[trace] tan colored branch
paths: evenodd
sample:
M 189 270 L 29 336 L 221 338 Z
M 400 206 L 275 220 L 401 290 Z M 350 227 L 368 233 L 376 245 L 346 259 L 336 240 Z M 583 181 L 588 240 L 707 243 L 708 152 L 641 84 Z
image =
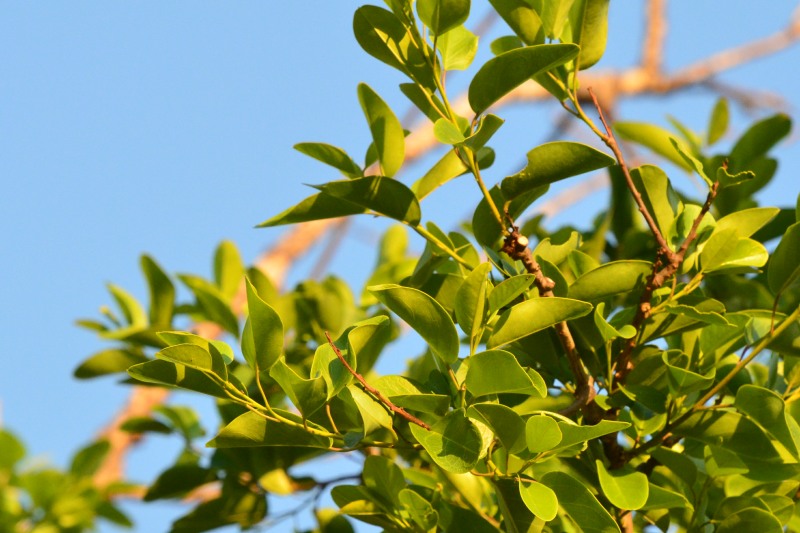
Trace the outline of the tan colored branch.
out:
M 644 32 L 642 55 L 640 64 L 643 70 L 651 76 L 656 77 L 661 75 L 663 63 L 664 43 L 666 37 L 667 25 L 668 20 L 666 14 L 667 0 L 649 0 L 647 4 L 646 21 Z

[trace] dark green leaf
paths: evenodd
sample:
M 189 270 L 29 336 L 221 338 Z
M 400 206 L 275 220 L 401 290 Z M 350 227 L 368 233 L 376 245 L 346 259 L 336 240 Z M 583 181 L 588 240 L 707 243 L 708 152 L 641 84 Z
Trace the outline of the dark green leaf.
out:
M 306 379 L 300 376 L 286 364 L 284 359 L 280 358 L 270 369 L 269 374 L 280 386 L 292 402 L 306 418 L 324 406 L 328 397 L 325 380 L 321 377 Z
M 727 517 L 719 523 L 715 533 L 740 533 L 744 532 L 775 533 L 782 533 L 784 530 L 779 520 L 771 513 L 761 509 L 750 507 L 737 512 Z
M 455 304 L 455 315 L 459 326 L 466 335 L 470 341 L 470 345 L 473 346 L 472 339 L 478 336 L 484 325 L 484 319 L 487 296 L 487 291 L 490 290 L 489 286 L 488 275 L 492 268 L 491 263 L 482 263 L 470 273 L 463 282 L 456 295 Z
M 731 150 L 729 158 L 729 170 L 734 173 L 745 170 L 753 170 L 752 165 L 759 158 L 767 154 L 769 150 L 791 131 L 791 119 L 784 114 L 777 114 L 760 121 L 751 126 L 739 139 Z
M 204 372 L 212 373 L 224 380 L 227 378 L 227 369 L 224 361 L 221 355 L 215 350 L 207 350 L 195 344 L 180 344 L 168 347 L 156 353 L 156 358 Z
M 800 249 L 800 222 L 794 224 L 787 229 L 769 260 L 768 271 L 767 270 L 769 287 L 773 294 L 778 295 L 792 285 L 800 276 L 800 256 L 798 252 Z
M 259 228 L 293 224 L 310 221 L 349 216 L 366 212 L 365 208 L 323 193 L 318 193 L 307 198 L 295 206 L 290 208 L 275 216 L 270 218 L 255 227 Z
M 222 387 L 203 372 L 183 365 L 161 360 L 154 360 L 132 366 L 128 369 L 128 374 L 135 379 L 148 383 L 178 387 L 221 398 L 228 399 Z
M 75 377 L 81 379 L 92 378 L 113 373 L 124 372 L 132 365 L 146 361 L 146 357 L 134 351 L 123 349 L 109 349 L 96 353 L 84 361 L 74 372 Z
M 615 163 L 615 159 L 596 149 L 584 144 L 565 141 L 558 141 L 544 144 L 537 147 L 528 152 L 526 168 L 516 174 L 502 180 L 502 191 L 507 200 L 515 198 L 522 193 L 542 185 L 548 184 L 574 176 L 607 167 Z
M 356 205 L 369 209 L 388 217 L 415 225 L 420 224 L 421 214 L 419 203 L 413 192 L 400 182 L 390 178 L 381 176 L 368 176 L 368 177 L 331 182 L 317 187 L 325 194 Z
M 762 430 L 745 416 L 735 412 L 714 410 L 716 411 L 703 411 L 694 413 L 673 428 L 673 432 L 677 435 L 689 437 L 713 445 L 724 443 L 725 448 L 743 457 L 768 462 L 782 461 L 781 457 Z
M 492 289 L 489 295 L 489 315 L 493 315 L 503 307 L 509 304 L 526 291 L 534 282 L 535 276 L 531 274 L 521 274 L 523 275 L 514 276 L 505 280 Z
M 104 439 L 91 444 L 81 449 L 73 456 L 70 467 L 70 473 L 78 477 L 89 477 L 95 474 L 102 465 L 110 449 L 110 445 L 109 441 Z
M 525 450 L 526 446 L 525 422 L 516 412 L 502 404 L 490 403 L 476 403 L 471 406 L 467 412 L 468 416 L 488 426 L 500 441 L 509 453 L 515 454 Z
M 0 470 L 11 470 L 18 461 L 25 457 L 25 448 L 22 442 L 13 434 L 6 429 L 0 428 Z
M 468 93 L 469 102 L 473 110 L 478 114 L 482 113 L 501 98 L 534 75 L 548 70 L 566 62 L 575 57 L 579 50 L 576 46 L 569 44 L 549 44 L 547 45 L 538 45 L 510 51 L 491 59 L 483 65 L 471 82 Z

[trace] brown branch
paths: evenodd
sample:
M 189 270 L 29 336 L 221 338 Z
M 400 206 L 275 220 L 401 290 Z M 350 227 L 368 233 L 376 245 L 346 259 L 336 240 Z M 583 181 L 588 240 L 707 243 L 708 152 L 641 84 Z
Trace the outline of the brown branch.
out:
M 639 211 L 645 219 L 657 243 L 662 250 L 668 251 L 669 247 L 667 242 L 657 225 L 652 215 L 645 205 L 641 194 L 636 187 L 633 181 L 623 155 L 614 135 L 612 130 L 607 122 L 602 109 L 596 96 L 592 88 L 588 87 L 588 92 L 603 124 L 606 134 L 601 136 L 601 140 L 611 149 L 615 156 L 626 181 L 626 183 L 633 196 Z
M 568 363 L 575 380 L 575 398 L 572 404 L 560 412 L 566 416 L 573 414 L 588 405 L 593 399 L 595 395 L 593 378 L 589 375 L 583 365 L 573 337 L 566 321 L 561 321 L 554 326 L 560 343 L 566 355 Z M 504 241 L 502 250 L 513 259 L 521 261 L 528 272 L 534 275 L 534 283 L 541 297 L 554 297 L 555 282 L 543 274 L 540 266 L 533 256 L 528 246 L 528 239 L 519 233 L 518 228 L 512 224 L 512 230 Z
M 353 369 L 343 356 L 340 350 L 336 346 L 331 338 L 329 333 L 325 330 L 325 334 L 329 344 L 340 361 L 352 376 L 356 378 L 366 391 L 373 395 L 379 401 L 392 411 L 404 418 L 408 421 L 417 425 L 427 430 L 430 430 L 430 426 L 418 418 L 412 415 L 400 407 L 394 404 L 376 388 L 368 384 L 364 378 L 358 372 Z
M 640 63 L 643 70 L 651 76 L 658 77 L 662 76 L 663 55 L 667 26 L 666 8 L 667 0 L 649 0 L 647 4 L 646 25 L 644 29 L 644 37 L 643 42 L 642 55 Z

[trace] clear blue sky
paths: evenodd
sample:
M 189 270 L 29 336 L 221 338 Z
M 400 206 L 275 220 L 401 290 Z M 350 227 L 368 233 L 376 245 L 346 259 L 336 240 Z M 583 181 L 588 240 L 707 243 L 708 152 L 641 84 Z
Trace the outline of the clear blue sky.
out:
M 99 305 L 111 303 L 103 285 L 111 280 L 144 298 L 145 290 L 137 265 L 140 253 L 152 253 L 168 271 L 210 274 L 211 251 L 221 239 L 233 239 L 249 261 L 278 237 L 280 230 L 254 230 L 253 226 L 311 193 L 303 184 L 337 179 L 324 167 L 290 149 L 295 142 L 316 140 L 338 144 L 360 158 L 369 141 L 355 93 L 357 82 L 368 82 L 402 115 L 408 106 L 397 88 L 401 75 L 363 54 L 351 34 L 352 11 L 362 2 L 255 2 L 29 2 L 6 0 L 0 6 L 0 199 L 3 360 L 0 381 L 2 424 L 22 435 L 32 453 L 60 465 L 110 419 L 126 398 L 127 390 L 108 379 L 78 383 L 70 374 L 82 359 L 105 346 L 91 335 L 74 327 L 76 318 L 96 316 Z M 725 2 L 672 2 L 666 67 L 675 68 L 714 52 L 778 30 L 789 18 L 796 2 L 783 0 L 756 3 L 740 0 Z M 520 108 L 503 114 L 511 119 L 498 134 L 499 160 L 487 177 L 493 182 L 514 169 L 526 152 L 548 135 L 558 111 L 552 106 L 542 110 Z M 796 48 L 725 74 L 722 81 L 781 93 L 795 110 L 799 104 L 795 81 L 800 49 Z M 701 131 L 715 97 L 696 88 L 669 99 L 644 98 L 621 106 L 619 117 L 664 123 L 667 112 Z M 621 68 L 637 60 L 642 2 L 612 2 L 609 50 L 599 67 Z M 377 228 L 369 217 L 359 220 L 331 267 L 360 288 L 365 271 L 352 265 L 371 265 Z M 800 159 L 794 135 L 777 150 L 782 165 L 764 200 L 791 206 L 798 193 L 796 173 Z M 449 228 L 478 200 L 468 183 L 428 199 L 422 207 Z M 167 438 L 154 439 L 132 458 L 131 475 L 144 482 L 169 463 L 177 448 Z M 181 510 L 180 506 L 128 506 L 138 521 L 137 531 L 162 531 Z M 605 197 L 602 193 L 560 217 L 584 226 Z M 734 115 L 734 129 L 740 132 L 748 120 L 739 110 Z M 483 14 L 486 3 L 473 1 L 473 23 Z M 310 260 L 300 264 L 294 278 L 309 274 Z M 464 86 L 470 76 L 458 76 L 450 87 Z M 409 183 L 419 175 L 420 168 L 401 177 Z M 506 34 L 501 22 L 491 36 Z

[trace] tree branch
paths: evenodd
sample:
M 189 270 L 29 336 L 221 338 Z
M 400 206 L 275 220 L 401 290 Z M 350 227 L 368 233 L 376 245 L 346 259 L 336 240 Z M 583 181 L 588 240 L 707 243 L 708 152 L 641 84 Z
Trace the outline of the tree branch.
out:
M 589 404 L 595 396 L 594 383 L 592 378 L 585 369 L 566 321 L 562 321 L 554 326 L 560 343 L 566 355 L 567 360 L 575 380 L 575 398 L 572 404 L 560 412 L 568 417 Z M 554 297 L 553 289 L 555 285 L 554 281 L 544 275 L 539 264 L 534 258 L 528 246 L 528 239 L 519 233 L 518 228 L 512 224 L 512 232 L 505 238 L 502 250 L 513 259 L 521 261 L 528 272 L 534 275 L 534 283 L 541 297 Z
M 417 425 L 427 430 L 430 430 L 430 426 L 418 418 L 410 414 L 401 407 L 395 405 L 377 389 L 368 384 L 364 378 L 358 372 L 353 369 L 343 356 L 340 350 L 336 346 L 327 331 L 324 331 L 329 344 L 340 361 L 352 376 L 356 378 L 366 391 L 371 394 L 389 409 L 408 421 Z

